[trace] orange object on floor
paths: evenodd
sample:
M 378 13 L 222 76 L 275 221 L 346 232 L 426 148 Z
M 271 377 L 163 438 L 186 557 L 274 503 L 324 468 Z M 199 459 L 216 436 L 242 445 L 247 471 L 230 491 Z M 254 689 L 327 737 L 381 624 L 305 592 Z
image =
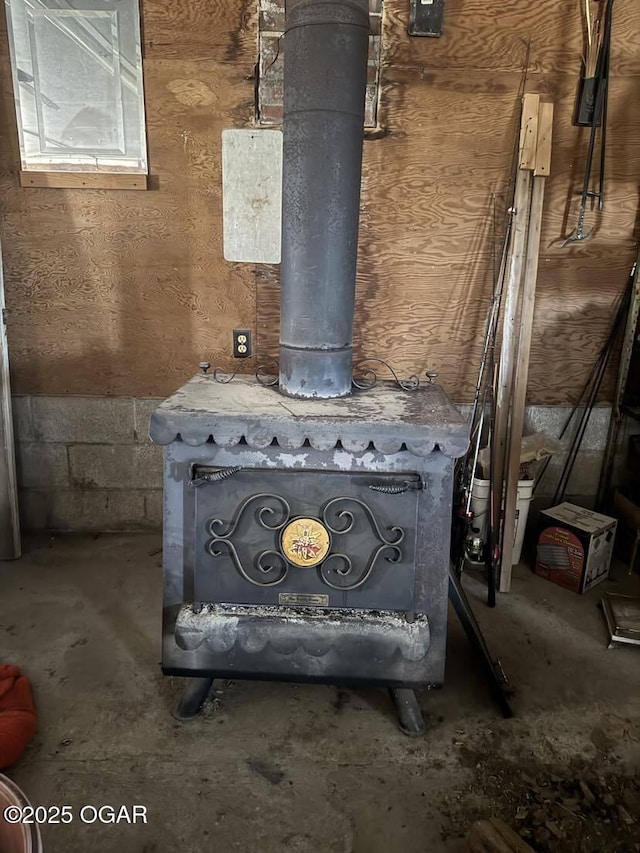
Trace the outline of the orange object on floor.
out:
M 35 734 L 37 722 L 35 709 L 29 679 L 21 674 L 19 668 L 11 665 L 0 665 L 0 769 L 10 766 L 18 759 Z

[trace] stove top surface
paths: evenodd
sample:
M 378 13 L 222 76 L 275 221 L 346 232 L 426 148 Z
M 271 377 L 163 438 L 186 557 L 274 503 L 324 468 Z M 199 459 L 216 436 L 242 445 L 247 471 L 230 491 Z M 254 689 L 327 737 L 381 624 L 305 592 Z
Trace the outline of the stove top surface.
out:
M 460 457 L 467 448 L 467 423 L 437 384 L 429 383 L 413 391 L 400 390 L 394 383 L 379 382 L 374 388 L 357 390 L 349 397 L 327 400 L 302 400 L 283 395 L 276 388 L 263 385 L 252 377 L 237 377 L 227 385 L 217 382 L 212 375 L 199 374 L 195 376 L 159 406 L 151 417 L 150 436 L 155 443 L 165 445 L 178 439 L 195 447 L 210 440 L 224 446 L 233 446 L 243 440 L 250 446 L 263 448 L 275 442 L 285 448 L 298 448 L 307 442 L 316 449 L 332 449 L 339 441 L 346 450 L 364 450 L 371 444 L 382 453 L 398 452 L 403 446 L 417 455 L 427 455 L 437 447 L 449 456 Z

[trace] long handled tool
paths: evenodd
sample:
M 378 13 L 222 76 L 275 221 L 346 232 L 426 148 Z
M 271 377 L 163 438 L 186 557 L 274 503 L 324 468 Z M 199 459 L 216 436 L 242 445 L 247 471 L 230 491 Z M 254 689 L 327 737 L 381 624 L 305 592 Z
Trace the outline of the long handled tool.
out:
M 486 679 L 504 717 L 509 718 L 513 717 L 514 713 L 510 703 L 508 681 L 499 659 L 494 659 L 490 651 L 462 586 L 461 577 L 450 563 L 449 578 L 449 598 L 473 648 L 476 653 L 483 668 Z
M 596 400 L 611 355 L 615 347 L 626 320 L 630 306 L 635 277 L 633 271 L 621 298 L 606 341 L 597 359 L 593 376 L 586 403 L 581 416 L 556 488 L 552 506 L 562 501 Z
M 604 205 L 604 182 L 606 151 L 607 119 L 608 107 L 608 89 L 610 62 L 613 0 L 608 1 L 605 13 L 605 20 L 603 42 L 603 55 L 601 58 L 603 70 L 603 84 L 605 88 L 604 98 L 602 106 L 599 183 L 598 192 L 593 194 L 598 200 L 598 209 L 602 212 Z
M 603 359 L 607 358 L 613 344 L 612 338 L 616 334 L 617 318 L 620 311 L 625 311 L 625 304 L 628 298 L 627 293 L 636 272 L 636 267 L 634 263 L 627 286 L 617 301 L 615 312 L 607 337 L 582 387 L 578 396 L 562 426 L 558 436 L 560 440 L 566 435 L 577 413 L 580 408 L 589 409 L 588 401 L 592 398 L 594 384 L 596 384 L 602 368 Z M 550 463 L 550 456 L 543 463 L 536 479 L 534 487 L 534 494 L 539 487 Z M 580 424 L 577 425 L 575 436 L 580 429 Z M 580 423 L 586 412 L 582 412 Z
M 602 40 L 597 63 L 596 86 L 596 95 L 590 130 L 581 200 L 576 230 L 563 242 L 563 246 L 587 240 L 594 229 L 584 230 L 587 203 L 590 198 L 597 199 L 599 211 L 603 210 L 604 200 L 604 179 L 606 148 L 606 134 L 610 48 L 612 22 L 613 0 L 608 0 L 604 17 Z M 597 191 L 590 189 L 592 180 L 591 175 L 599 125 L 601 129 L 600 138 L 600 171 Z
M 623 407 L 629 372 L 640 313 L 640 251 L 638 258 L 632 269 L 631 276 L 633 282 L 631 300 L 627 315 L 626 324 L 622 344 L 620 361 L 609 423 L 607 439 L 596 499 L 596 510 L 604 513 L 609 498 L 615 455 L 618 444 L 618 439 L 624 416 Z

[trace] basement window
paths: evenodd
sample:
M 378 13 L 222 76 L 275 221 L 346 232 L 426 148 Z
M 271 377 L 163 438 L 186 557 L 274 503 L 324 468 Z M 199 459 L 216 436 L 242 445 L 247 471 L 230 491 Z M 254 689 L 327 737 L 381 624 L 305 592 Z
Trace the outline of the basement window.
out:
M 283 112 L 283 84 L 285 40 L 284 36 L 285 14 L 285 0 L 259 0 L 259 51 L 256 119 L 259 126 L 276 126 L 282 124 Z M 365 103 L 365 129 L 377 129 L 381 42 L 382 0 L 369 0 L 371 31 L 369 43 L 368 78 Z
M 138 0 L 5 0 L 21 160 L 21 185 L 26 186 L 91 187 L 146 189 L 147 162 Z

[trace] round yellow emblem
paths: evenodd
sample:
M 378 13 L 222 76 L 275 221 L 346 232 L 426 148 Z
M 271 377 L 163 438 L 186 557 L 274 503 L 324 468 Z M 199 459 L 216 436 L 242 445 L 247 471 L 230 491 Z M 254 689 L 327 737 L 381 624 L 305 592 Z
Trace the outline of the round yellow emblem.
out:
M 287 560 L 294 565 L 301 567 L 312 567 L 318 565 L 326 556 L 330 547 L 330 539 L 328 531 L 317 519 L 304 517 L 293 519 L 284 529 L 281 538 L 281 549 Z

